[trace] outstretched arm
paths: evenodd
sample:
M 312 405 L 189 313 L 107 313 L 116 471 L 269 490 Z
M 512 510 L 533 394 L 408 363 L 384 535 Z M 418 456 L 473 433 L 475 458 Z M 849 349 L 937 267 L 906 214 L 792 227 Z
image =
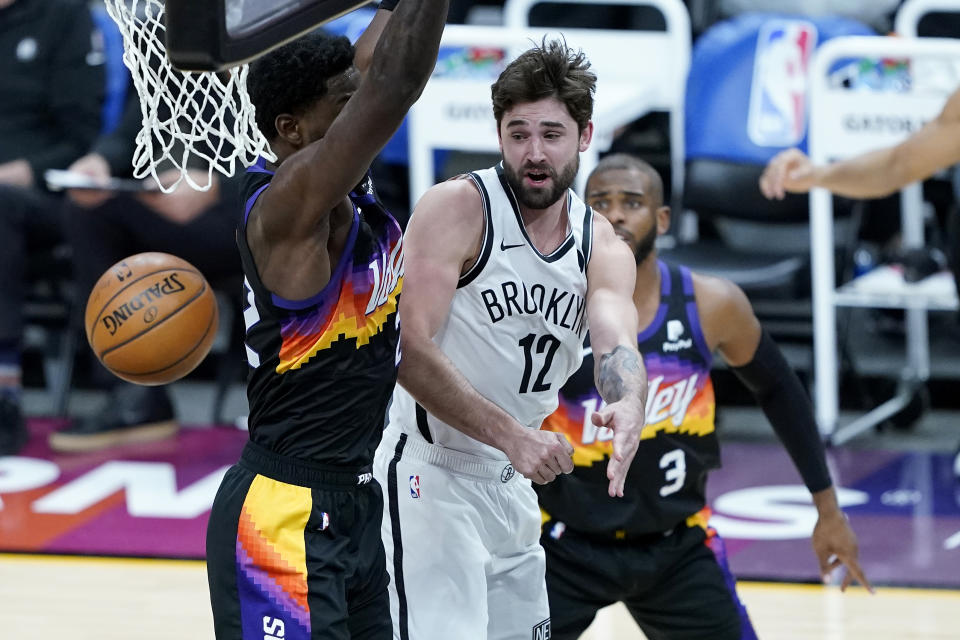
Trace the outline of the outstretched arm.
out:
M 797 376 L 787 363 L 778 347 L 760 325 L 747 298 L 741 289 L 727 280 L 695 274 L 694 279 L 695 294 L 705 337 L 710 347 L 722 355 L 733 371 L 755 397 L 790 456 L 812 496 L 819 516 L 811 540 L 819 563 L 822 578 L 826 582 L 831 571 L 842 564 L 848 568 L 842 586 L 844 590 L 855 579 L 872 592 L 873 588 L 859 565 L 857 539 L 839 506 L 826 461 L 824 449 L 816 424 L 811 404 Z
M 767 198 L 783 199 L 787 192 L 802 193 L 814 187 L 821 187 L 839 195 L 855 198 L 874 198 L 889 195 L 912 182 L 928 178 L 939 170 L 960 162 L 960 88 L 948 98 L 942 112 L 932 121 L 898 145 L 877 150 L 825 166 L 813 165 L 808 157 L 797 149 L 790 149 L 777 154 L 766 167 L 760 180 L 760 189 Z
M 640 433 L 644 425 L 647 390 L 646 370 L 637 348 L 638 315 L 632 299 L 636 274 L 635 261 L 625 243 L 615 235 L 609 222 L 600 216 L 594 215 L 594 244 L 588 270 L 588 289 L 586 305 L 591 343 L 595 361 L 595 384 L 606 406 L 591 417 L 593 424 L 613 430 L 613 454 L 608 463 L 609 495 L 623 497 L 626 475 L 638 447 Z
M 395 1 L 391 5 L 381 4 L 370 23 L 355 43 L 355 50 L 354 63 L 360 73 L 365 75 L 371 64 L 376 46 L 385 28 L 395 6 Z
M 311 233 L 361 180 L 373 159 L 398 128 L 409 109 L 418 98 L 435 65 L 440 40 L 447 12 L 448 0 L 403 0 L 390 17 L 377 41 L 370 65 L 358 87 L 322 137 L 290 156 L 279 166 L 271 185 L 258 202 L 260 209 L 274 212 L 271 219 L 263 221 L 265 235 L 275 238 L 299 238 Z
M 498 406 L 480 394 L 432 340 L 445 323 L 462 270 L 473 263 L 482 240 L 484 222 L 480 195 L 471 181 L 455 180 L 439 184 L 428 191 L 417 205 L 404 235 L 404 285 L 400 301 L 402 358 L 399 370 L 399 382 L 429 413 L 473 438 L 504 451 L 517 471 L 537 483 L 549 482 L 559 474 L 572 472 L 572 448 L 561 433 L 529 430 Z

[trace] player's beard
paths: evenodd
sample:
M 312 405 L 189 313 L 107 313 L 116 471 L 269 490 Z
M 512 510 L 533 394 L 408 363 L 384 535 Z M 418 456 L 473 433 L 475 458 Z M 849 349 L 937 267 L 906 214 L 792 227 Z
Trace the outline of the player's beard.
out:
M 634 251 L 636 263 L 638 266 L 645 261 L 648 256 L 653 252 L 658 234 L 657 224 L 654 224 L 643 238 L 640 239 Z
M 552 166 L 545 164 L 539 166 L 527 163 L 520 171 L 514 169 L 504 158 L 503 163 L 507 181 L 521 205 L 531 209 L 538 210 L 545 209 L 559 200 L 573 183 L 579 168 L 579 154 L 577 153 L 562 169 L 559 176 Z M 530 171 L 535 171 L 548 174 L 551 180 L 551 188 L 528 187 L 523 183 L 524 174 Z
M 633 250 L 635 257 L 636 264 L 641 265 L 654 250 L 656 239 L 658 235 L 657 226 L 653 225 L 647 233 L 634 244 L 635 240 L 634 234 L 624 227 L 620 225 L 614 225 L 614 230 Z

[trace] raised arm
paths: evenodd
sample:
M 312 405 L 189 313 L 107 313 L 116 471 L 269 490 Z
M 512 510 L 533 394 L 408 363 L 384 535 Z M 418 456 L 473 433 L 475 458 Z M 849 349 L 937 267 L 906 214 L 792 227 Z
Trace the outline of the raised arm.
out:
M 542 483 L 552 480 L 558 474 L 572 471 L 572 448 L 561 434 L 528 430 L 498 406 L 480 394 L 432 340 L 446 321 L 461 273 L 473 263 L 481 245 L 484 223 L 481 197 L 473 183 L 467 180 L 453 180 L 438 185 L 429 190 L 416 206 L 404 236 L 404 287 L 400 302 L 402 359 L 399 370 L 399 383 L 432 415 L 475 439 L 504 451 L 517 471 L 535 482 Z
M 376 12 L 370 23 L 355 43 L 355 50 L 354 63 L 360 73 L 365 74 L 370 67 L 375 49 L 395 6 L 395 2 L 387 9 L 385 3 L 381 3 L 381 7 Z
M 389 18 L 377 42 L 369 69 L 363 76 L 358 87 L 328 128 L 325 135 L 289 157 L 280 165 L 269 189 L 263 195 L 270 211 L 277 212 L 266 231 L 275 237 L 296 236 L 311 232 L 363 177 L 373 159 L 395 132 L 409 109 L 418 98 L 435 65 L 441 35 L 447 12 L 448 0 L 403 0 Z
M 767 198 L 783 199 L 786 193 L 804 193 L 815 187 L 821 187 L 839 195 L 855 198 L 875 198 L 889 195 L 912 182 L 928 178 L 937 171 L 960 162 L 960 88 L 948 98 L 940 114 L 914 134 L 897 145 L 862 154 L 846 160 L 823 166 L 814 165 L 807 156 L 797 149 L 782 151 L 769 162 L 760 179 L 760 189 Z
M 843 590 L 855 579 L 872 591 L 871 586 L 859 564 L 857 539 L 839 505 L 826 462 L 824 449 L 816 424 L 811 404 L 798 377 L 788 364 L 777 346 L 760 325 L 746 296 L 738 286 L 724 279 L 694 274 L 694 286 L 696 299 L 705 338 L 710 348 L 716 350 L 755 397 L 787 451 L 811 494 L 818 513 L 818 519 L 813 532 L 812 543 L 824 582 L 828 580 L 830 572 L 842 563 L 848 570 L 842 585 Z
M 639 437 L 645 421 L 645 406 L 647 394 L 647 377 L 642 358 L 637 349 L 638 315 L 632 299 L 635 284 L 636 268 L 634 259 L 625 243 L 616 236 L 610 223 L 603 217 L 594 215 L 594 244 L 588 270 L 588 288 L 586 305 L 591 343 L 595 362 L 595 384 L 606 406 L 591 417 L 593 424 L 613 430 L 613 455 L 608 463 L 607 476 L 610 481 L 608 492 L 610 496 L 623 496 L 625 477 L 638 447 Z

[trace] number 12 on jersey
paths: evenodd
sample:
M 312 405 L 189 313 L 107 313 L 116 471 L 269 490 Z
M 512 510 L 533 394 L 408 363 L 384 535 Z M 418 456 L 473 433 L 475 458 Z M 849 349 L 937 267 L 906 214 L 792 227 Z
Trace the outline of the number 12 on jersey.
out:
M 550 334 L 538 336 L 531 332 L 519 340 L 519 346 L 523 348 L 524 360 L 524 370 L 520 386 L 519 393 L 548 391 L 551 387 L 551 383 L 545 383 L 544 379 L 547 375 L 552 364 L 555 354 L 561 343 L 558 338 Z M 540 355 L 545 354 L 543 358 L 537 358 L 540 362 L 539 371 L 533 386 L 529 388 L 530 380 L 534 367 L 534 355 Z

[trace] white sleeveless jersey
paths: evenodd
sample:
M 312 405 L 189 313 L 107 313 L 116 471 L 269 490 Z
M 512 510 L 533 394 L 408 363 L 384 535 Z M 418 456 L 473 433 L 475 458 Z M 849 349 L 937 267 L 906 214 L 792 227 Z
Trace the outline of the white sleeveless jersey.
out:
M 587 288 L 586 271 L 592 244 L 592 210 L 568 189 L 567 206 L 570 230 L 565 240 L 549 255 L 540 254 L 527 235 L 515 197 L 499 166 L 470 174 L 482 194 L 485 229 L 481 251 L 475 265 L 460 278 L 446 323 L 433 340 L 479 392 L 530 429 L 539 429 L 543 420 L 557 408 L 559 389 L 582 362 L 581 348 L 587 329 L 585 301 Z M 506 459 L 506 455 L 496 448 L 483 444 L 425 412 L 404 388 L 396 386 L 389 421 L 407 434 L 462 452 L 495 459 Z

